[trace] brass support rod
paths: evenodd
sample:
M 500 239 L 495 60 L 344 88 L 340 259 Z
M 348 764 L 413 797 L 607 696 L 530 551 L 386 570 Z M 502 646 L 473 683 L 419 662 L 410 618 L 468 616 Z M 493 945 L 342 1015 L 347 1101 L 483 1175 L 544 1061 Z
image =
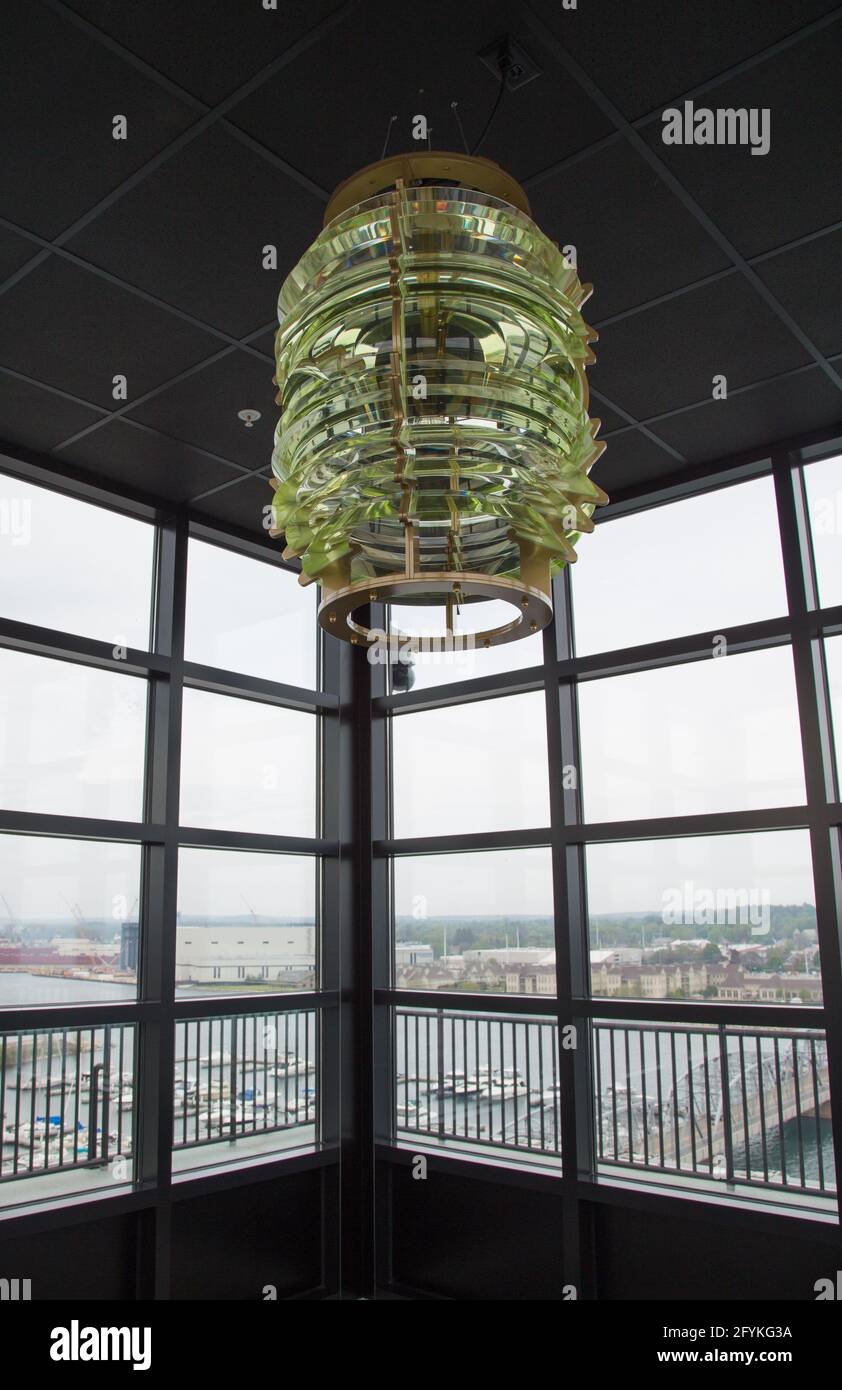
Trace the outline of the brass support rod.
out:
M 405 527 L 404 535 L 405 549 L 405 574 L 408 579 L 413 579 L 415 576 L 415 530 L 411 523 L 407 523 Z

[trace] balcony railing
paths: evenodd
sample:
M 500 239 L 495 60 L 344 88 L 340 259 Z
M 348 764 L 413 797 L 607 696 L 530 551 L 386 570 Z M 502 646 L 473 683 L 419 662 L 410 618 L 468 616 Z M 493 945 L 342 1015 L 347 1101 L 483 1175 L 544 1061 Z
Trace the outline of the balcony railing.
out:
M 396 1009 L 394 1025 L 394 1053 L 396 1060 L 395 1122 L 397 1134 L 433 1138 L 477 1146 L 488 1146 L 556 1157 L 560 1155 L 559 1073 L 556 1025 L 551 1020 L 511 1019 L 492 1014 Z
M 594 1095 L 594 1166 L 597 1171 L 642 1172 L 811 1194 L 835 1192 L 826 1043 L 822 1034 L 810 1029 L 643 1024 L 598 1020 L 591 1027 L 590 1042 Z M 552 1019 L 400 1008 L 394 1011 L 394 1125 L 397 1136 L 559 1161 L 561 1146 L 558 1029 Z M 137 1093 L 136 1032 L 131 1024 L 16 1032 L 0 1036 L 0 1180 L 102 1166 L 132 1155 Z M 291 1142 L 317 1130 L 317 1029 L 314 1009 L 181 1020 L 176 1026 L 173 1090 L 174 1148 L 178 1151 L 236 1142 L 245 1154 L 288 1132 Z
M 596 1022 L 591 1026 L 590 1041 L 594 1096 L 594 1168 L 598 1171 L 638 1169 L 662 1174 L 760 1186 L 810 1194 L 835 1192 L 826 1043 L 822 1034 L 809 1030 Z M 394 1016 L 395 1132 L 398 1137 L 444 1141 L 459 1146 L 487 1146 L 555 1159 L 560 1155 L 560 1102 L 557 1025 L 548 1019 L 502 1018 L 498 1015 L 398 1008 Z
M 830 1099 L 826 1043 L 823 1034 L 812 1030 L 688 1025 L 637 1025 L 601 1021 L 593 1024 L 597 1159 L 601 1165 L 696 1176 L 811 1193 L 836 1190 L 830 1126 Z
M 131 1161 L 137 1104 L 135 1029 L 130 1025 L 112 1025 L 89 1028 L 49 1029 L 0 1034 L 0 1182 L 45 1173 L 107 1166 L 119 1157 Z M 314 1128 L 317 1116 L 316 1091 L 317 1062 L 316 1017 L 314 1009 L 185 1020 L 176 1024 L 173 1094 L 174 1150 L 184 1150 L 225 1141 L 244 1141 L 244 1149 L 261 1148 L 261 1137 Z
M 47 1170 L 57 1171 L 106 1165 L 115 1158 L 131 1156 L 135 1095 L 135 1033 L 132 1025 L 110 1025 L 101 1027 L 27 1031 L 0 1036 L 0 1180 L 18 1178 Z
M 180 1149 L 313 1126 L 317 1115 L 317 1059 L 315 1010 L 275 1014 L 254 1014 L 177 1022 L 176 1028 L 176 1059 L 174 1079 L 174 1149 Z

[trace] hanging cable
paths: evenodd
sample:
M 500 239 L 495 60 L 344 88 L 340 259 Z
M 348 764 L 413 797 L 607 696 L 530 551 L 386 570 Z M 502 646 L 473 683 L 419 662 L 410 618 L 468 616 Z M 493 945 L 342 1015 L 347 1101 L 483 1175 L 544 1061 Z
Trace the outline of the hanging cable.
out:
M 507 75 L 511 59 L 507 48 L 500 55 L 499 61 L 501 73 L 500 82 L 496 100 L 483 130 L 470 153 L 475 155 L 486 138 L 502 101 L 506 85 Z
M 470 154 L 470 148 L 468 144 L 462 124 L 458 109 L 458 103 L 455 99 L 450 105 L 457 123 L 461 139 L 465 149 L 466 154 Z
M 397 115 L 392 115 L 390 118 L 387 129 L 386 136 L 381 157 L 381 159 L 385 159 L 390 139 L 393 124 L 394 124 L 397 119 Z

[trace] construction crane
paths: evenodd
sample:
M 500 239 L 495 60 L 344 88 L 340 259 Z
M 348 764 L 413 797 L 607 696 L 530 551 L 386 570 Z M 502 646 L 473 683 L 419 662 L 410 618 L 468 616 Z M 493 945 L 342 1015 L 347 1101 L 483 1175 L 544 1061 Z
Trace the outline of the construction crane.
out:
M 0 901 L 4 905 L 9 921 L 9 927 L 8 931 L 3 933 L 10 940 L 18 939 L 20 935 L 19 927 L 16 919 L 5 897 L 0 894 Z
M 258 925 L 258 918 L 256 913 L 249 901 L 245 897 L 245 896 L 241 891 L 240 895 L 242 900 L 245 904 L 255 924 Z
M 93 934 L 87 923 L 77 902 L 72 903 L 67 896 L 63 894 L 64 899 L 70 909 L 78 928 L 79 939 L 86 941 L 92 939 Z

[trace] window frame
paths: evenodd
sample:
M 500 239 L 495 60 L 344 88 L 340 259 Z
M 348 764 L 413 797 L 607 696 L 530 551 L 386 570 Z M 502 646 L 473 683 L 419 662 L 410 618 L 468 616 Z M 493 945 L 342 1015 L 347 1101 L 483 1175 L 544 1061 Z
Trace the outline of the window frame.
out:
M 586 822 L 583 813 L 580 775 L 574 788 L 564 787 L 563 767 L 581 768 L 577 690 L 586 680 L 710 659 L 714 657 L 710 631 L 576 657 L 571 577 L 568 569 L 555 583 L 554 621 L 544 632 L 543 666 L 397 694 L 388 693 L 374 674 L 373 715 L 383 723 L 383 751 L 373 761 L 374 821 L 391 825 L 389 811 L 394 793 L 388 771 L 389 722 L 417 710 L 438 708 L 525 691 L 543 691 L 546 700 L 550 789 L 550 824 L 538 831 L 396 838 L 387 829 L 374 839 L 372 876 L 391 940 L 394 929 L 390 900 L 391 865 L 401 856 L 542 845 L 552 849 L 558 998 L 394 989 L 384 964 L 384 945 L 375 943 L 375 1001 L 384 1014 L 384 1032 L 390 1033 L 394 1071 L 394 1032 L 387 1023 L 396 1008 L 430 1008 L 470 1014 L 478 1010 L 503 1014 L 515 1007 L 536 1016 L 553 1016 L 560 1031 L 572 1025 L 585 1045 L 560 1053 L 563 1174 L 556 1179 L 575 1201 L 593 1200 L 616 1180 L 597 1168 L 591 1031 L 595 1021 L 821 1029 L 826 1039 L 831 1092 L 842 1098 L 842 807 L 833 741 L 823 637 L 842 632 L 842 608 L 819 608 L 804 477 L 809 462 L 840 452 L 840 441 L 830 433 L 754 452 L 707 471 L 697 469 L 622 493 L 594 517 L 598 530 L 618 517 L 770 475 L 773 480 L 787 600 L 786 614 L 722 629 L 729 654 L 790 645 L 794 664 L 799 728 L 805 773 L 805 804 L 794 807 L 667 816 L 650 819 Z M 602 999 L 590 997 L 585 846 L 605 840 L 642 840 L 786 828 L 809 831 L 824 998 L 823 1005 L 701 1000 Z M 747 1202 L 731 1185 L 718 1192 L 696 1190 L 687 1182 L 680 1192 L 725 1207 L 731 1202 L 745 1211 Z M 383 1146 L 407 1147 L 396 1131 L 382 1081 L 378 1137 Z M 842 1106 L 832 1112 L 836 1178 L 836 1223 L 842 1196 Z M 650 1175 L 619 1174 L 616 1183 L 641 1178 L 640 1189 L 664 1194 Z
M 142 821 L 128 824 L 0 811 L 0 832 L 126 839 L 142 848 L 141 933 L 145 943 L 137 1002 L 0 1009 L 0 1028 L 10 1030 L 132 1022 L 138 1036 L 140 1133 L 131 1187 L 40 1200 L 33 1182 L 33 1207 L 0 1209 L 0 1218 L 26 1231 L 66 1218 L 68 1204 L 90 1216 L 120 1210 L 150 1214 L 153 1232 L 137 1278 L 160 1299 L 169 1293 L 168 1227 L 171 1202 L 195 1190 L 210 1191 L 307 1166 L 333 1168 L 337 1180 L 323 1183 L 327 1227 L 349 1197 L 342 1242 L 332 1241 L 325 1280 L 335 1283 L 343 1250 L 370 1283 L 389 1277 L 375 1250 L 374 1228 L 383 1213 L 375 1194 L 375 1158 L 405 1165 L 409 1154 L 394 1132 L 392 1013 L 396 1006 L 538 1016 L 587 1038 L 592 1019 L 819 1027 L 827 1038 L 831 1091 L 842 1097 L 842 818 L 822 639 L 842 633 L 842 607 L 819 608 L 802 468 L 842 449 L 838 431 L 825 431 L 622 491 L 595 519 L 598 527 L 621 515 L 771 473 L 775 486 L 787 595 L 786 615 L 724 631 L 732 652 L 792 643 L 807 791 L 803 807 L 590 825 L 583 822 L 578 788 L 564 787 L 559 769 L 578 762 L 577 688 L 589 678 L 709 658 L 710 634 L 691 634 L 638 647 L 575 658 L 569 574 L 556 583 L 555 619 L 544 635 L 540 665 L 406 693 L 388 693 L 385 671 L 342 642 L 321 641 L 319 690 L 309 691 L 184 662 L 187 539 L 192 536 L 288 569 L 268 539 L 61 469 L 50 460 L 2 454 L 2 471 L 156 525 L 153 637 L 149 651 L 131 649 L 118 661 L 109 644 L 0 617 L 0 645 L 142 676 L 150 682 L 146 803 Z M 181 693 L 187 685 L 308 710 L 318 715 L 317 776 L 330 795 L 319 797 L 317 835 L 308 841 L 221 831 L 199 831 L 189 845 L 312 853 L 320 858 L 321 973 L 317 990 L 278 997 L 277 1009 L 314 1006 L 320 1018 L 319 1146 L 304 1154 L 289 1152 L 173 1175 L 171 1166 L 173 1046 L 176 1020 L 217 1016 L 222 1001 L 174 999 Z M 699 1001 L 589 999 L 584 846 L 592 841 L 791 827 L 809 830 L 825 997 L 824 1006 Z M 558 995 L 500 995 L 394 990 L 391 981 L 391 864 L 395 855 L 534 846 L 552 850 Z M 543 692 L 547 716 L 551 824 L 537 830 L 399 840 L 391 838 L 390 720 L 407 712 L 532 691 Z M 542 1176 L 565 1202 L 563 1265 L 575 1283 L 580 1265 L 577 1218 L 590 1202 L 633 1200 L 595 1168 L 593 1080 L 590 1047 L 560 1050 L 562 1150 L 566 1161 Z M 737 1226 L 751 1218 L 745 1200 L 723 1190 L 695 1192 L 694 1198 Z M 514 1159 L 489 1152 L 480 1160 L 506 1181 L 539 1181 Z M 671 1203 L 689 1194 L 639 1183 L 634 1200 Z M 842 1106 L 832 1115 L 837 1185 L 842 1175 Z M 227 995 L 225 1015 L 249 1013 L 253 1001 Z M 384 628 L 386 613 L 373 604 L 368 624 Z M 465 1162 L 436 1150 L 438 1164 Z M 789 1219 L 815 1215 L 804 1208 Z
M 139 846 L 141 856 L 137 988 L 136 1000 L 48 1005 L 0 1005 L 0 1033 L 124 1024 L 134 1026 L 135 1122 L 130 1179 L 116 1187 L 103 1169 L 103 1185 L 65 1194 L 39 1192 L 38 1173 L 32 1175 L 30 1200 L 17 1195 L 6 1205 L 0 1186 L 0 1221 L 26 1221 L 26 1211 L 57 1212 L 72 1204 L 95 1210 L 100 1203 L 152 1210 L 156 1222 L 164 1223 L 174 1187 L 189 1189 L 191 1183 L 227 1185 L 256 1165 L 262 1174 L 291 1163 L 320 1163 L 338 1140 L 338 1094 L 334 1065 L 324 1067 L 325 1050 L 337 1046 L 338 954 L 332 943 L 322 950 L 322 922 L 339 920 L 342 880 L 338 873 L 340 806 L 320 793 L 326 776 L 334 778 L 349 735 L 339 727 L 339 689 L 347 662 L 325 657 L 320 639 L 314 690 L 184 661 L 188 546 L 191 536 L 299 576 L 281 557 L 278 546 L 194 516 L 187 507 L 159 506 L 87 480 L 60 475 L 33 461 L 2 453 L 0 467 L 7 476 L 60 491 L 77 500 L 153 524 L 155 540 L 149 648 L 116 652 L 111 643 L 0 616 L 0 647 L 143 678 L 147 686 L 143 811 L 136 822 L 0 809 L 0 833 L 120 841 Z M 175 987 L 178 852 L 181 846 L 306 855 L 316 861 L 317 988 L 310 990 L 261 992 L 259 998 L 222 992 L 208 997 L 177 998 Z M 319 1091 L 315 1142 L 252 1157 L 223 1142 L 207 1167 L 173 1172 L 175 1036 L 177 1023 L 258 1013 L 281 1014 L 315 1009 Z M 183 827 L 178 816 L 183 691 L 189 687 L 311 713 L 316 719 L 316 824 L 310 836 L 278 835 Z M 169 1277 L 167 1260 L 153 1259 L 155 1297 L 166 1297 Z M 331 1078 L 321 1087 L 321 1073 Z

